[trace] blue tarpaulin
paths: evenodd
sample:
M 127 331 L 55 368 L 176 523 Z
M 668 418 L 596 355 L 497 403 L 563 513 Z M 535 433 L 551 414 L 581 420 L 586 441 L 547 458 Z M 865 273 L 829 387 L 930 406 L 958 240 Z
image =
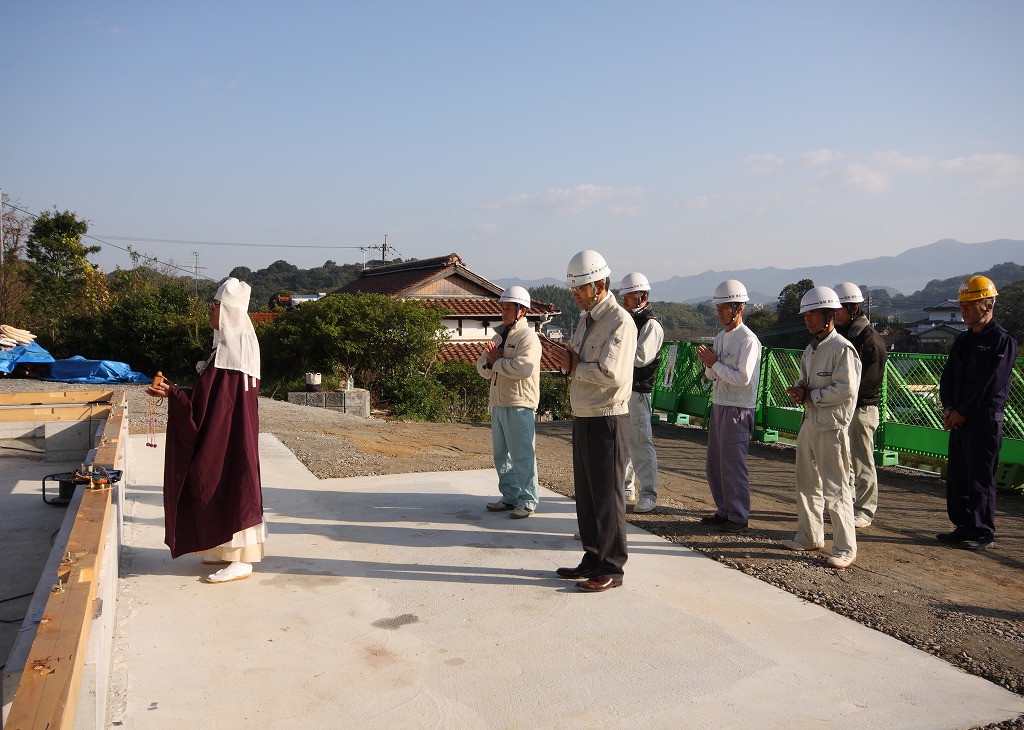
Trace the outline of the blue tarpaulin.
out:
M 149 383 L 153 380 L 144 374 L 132 371 L 128 365 L 120 362 L 103 360 L 87 360 L 78 355 L 65 360 L 56 360 L 51 364 L 49 376 L 40 377 L 41 380 L 74 383 Z
M 27 345 L 20 345 L 8 350 L 0 351 L 0 373 L 12 374 L 18 365 L 37 365 L 39 373 L 38 379 L 47 381 L 94 384 L 113 383 L 149 383 L 153 380 L 144 374 L 134 371 L 125 363 L 103 360 L 88 360 L 78 355 L 65 360 L 56 360 L 44 349 L 33 342 Z M 41 372 L 48 369 L 47 375 Z
M 0 350 L 0 373 L 11 374 L 18 364 L 28 364 L 51 363 L 55 360 L 47 351 L 32 341 L 27 345 L 18 345 L 8 350 Z

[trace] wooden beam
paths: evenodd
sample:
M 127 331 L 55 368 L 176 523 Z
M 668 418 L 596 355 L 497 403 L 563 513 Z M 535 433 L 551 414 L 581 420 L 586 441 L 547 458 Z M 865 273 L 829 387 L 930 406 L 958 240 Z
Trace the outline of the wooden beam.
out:
M 48 601 L 4 727 L 21 730 L 36 729 L 58 730 L 72 727 L 86 644 L 89 622 L 80 621 L 80 617 L 88 614 L 95 588 L 93 583 L 67 585 L 51 595 Z
M 0 422 L 66 421 L 81 421 L 106 419 L 111 411 L 110 405 L 90 405 L 70 403 L 51 407 L 41 406 L 16 406 L 0 407 Z
M 61 563 L 54 578 L 55 589 L 47 601 L 4 727 L 23 729 L 72 730 L 97 592 L 97 582 L 103 558 L 106 532 L 113 515 L 112 488 L 87 489 L 83 494 Z M 106 414 L 110 416 L 103 425 L 103 434 L 94 465 L 113 470 L 122 460 L 120 435 L 126 416 L 126 393 L 109 393 Z M 117 580 L 116 573 L 108 579 Z
M 84 403 L 101 402 L 108 403 L 114 394 L 113 390 L 73 390 L 69 391 L 37 392 L 0 393 L 0 406 L 17 405 L 51 405 L 67 403 Z

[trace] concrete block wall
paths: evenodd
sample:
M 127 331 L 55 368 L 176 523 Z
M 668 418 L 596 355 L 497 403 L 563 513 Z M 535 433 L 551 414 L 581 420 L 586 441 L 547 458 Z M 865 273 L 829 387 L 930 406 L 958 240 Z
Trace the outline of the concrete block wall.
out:
M 366 418 L 370 417 L 370 396 L 368 391 L 364 389 L 351 389 L 321 392 L 289 392 L 287 400 L 291 403 L 313 407 L 322 407 Z

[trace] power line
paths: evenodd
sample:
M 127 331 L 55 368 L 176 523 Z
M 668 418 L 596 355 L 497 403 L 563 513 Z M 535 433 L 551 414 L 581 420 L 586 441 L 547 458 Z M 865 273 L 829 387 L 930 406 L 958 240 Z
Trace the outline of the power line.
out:
M 150 261 L 179 272 L 193 276 L 197 283 L 199 278 L 213 282 L 219 281 L 208 276 L 199 274 L 197 268 L 206 268 L 198 266 L 198 257 L 193 267 L 186 268 L 133 250 L 130 246 L 126 248 L 112 243 L 107 239 L 152 243 L 181 244 L 238 247 L 299 248 L 330 249 L 351 249 L 366 250 L 364 246 L 344 246 L 300 245 L 265 244 L 226 242 L 195 241 L 175 239 L 163 239 L 117 236 L 106 236 L 102 238 L 84 233 L 82 237 L 124 252 L 141 256 L 146 261 Z M 40 216 L 11 203 L 8 198 L 3 204 L 36 219 Z
M 356 249 L 361 250 L 367 247 L 360 246 L 322 245 L 296 244 L 268 244 L 233 242 L 219 242 L 176 239 L 164 239 L 107 235 L 104 239 L 156 243 L 219 246 L 230 247 L 255 247 L 278 248 L 301 248 L 324 249 Z

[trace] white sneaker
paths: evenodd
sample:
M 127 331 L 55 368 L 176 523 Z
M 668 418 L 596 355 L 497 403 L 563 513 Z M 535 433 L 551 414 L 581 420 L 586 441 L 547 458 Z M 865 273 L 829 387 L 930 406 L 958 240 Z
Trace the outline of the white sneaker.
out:
M 795 540 L 786 540 L 779 543 L 785 548 L 789 550 L 798 552 L 809 551 L 818 551 L 823 549 L 824 544 L 813 546 L 808 546 L 798 542 Z
M 252 575 L 252 565 L 248 563 L 238 562 L 232 562 L 226 567 L 206 577 L 208 583 L 223 583 L 246 579 Z
M 644 497 L 634 506 L 633 511 L 637 513 L 646 513 L 652 511 L 655 507 L 655 501 L 648 497 Z
M 625 499 L 627 502 L 635 500 L 637 496 L 635 488 L 630 489 L 625 489 L 624 492 Z
M 832 555 L 826 562 L 827 566 L 837 569 L 844 569 L 850 567 L 856 560 L 856 555 Z
M 855 528 L 866 528 L 872 524 L 872 519 L 861 516 L 856 516 L 854 522 Z

